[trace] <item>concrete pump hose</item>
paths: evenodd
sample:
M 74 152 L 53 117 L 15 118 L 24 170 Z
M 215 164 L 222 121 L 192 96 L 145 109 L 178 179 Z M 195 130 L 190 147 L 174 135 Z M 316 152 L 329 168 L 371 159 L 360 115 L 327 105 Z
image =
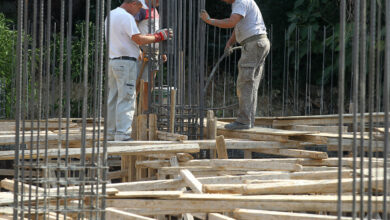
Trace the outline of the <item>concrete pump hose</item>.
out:
M 219 65 L 222 61 L 223 60 L 229 55 L 225 53 L 219 58 L 219 59 L 213 68 L 209 77 L 208 78 L 206 83 L 204 87 L 204 92 L 203 90 L 204 94 L 205 94 L 210 83 L 213 78 L 216 71 Z M 242 46 L 237 46 L 239 47 L 235 47 L 231 49 L 231 51 L 238 50 L 238 49 L 242 49 Z

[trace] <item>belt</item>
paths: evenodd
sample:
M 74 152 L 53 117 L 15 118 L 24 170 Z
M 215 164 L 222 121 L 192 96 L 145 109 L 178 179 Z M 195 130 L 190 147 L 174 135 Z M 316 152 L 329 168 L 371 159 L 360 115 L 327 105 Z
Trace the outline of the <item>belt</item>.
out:
M 112 60 L 128 60 L 137 61 L 137 59 L 133 57 L 126 56 L 123 56 L 114 58 L 110 59 Z
M 240 43 L 240 45 L 245 45 L 245 44 L 250 42 L 253 41 L 265 38 L 267 38 L 267 34 L 257 34 L 259 35 L 254 35 L 250 37 L 247 38 Z

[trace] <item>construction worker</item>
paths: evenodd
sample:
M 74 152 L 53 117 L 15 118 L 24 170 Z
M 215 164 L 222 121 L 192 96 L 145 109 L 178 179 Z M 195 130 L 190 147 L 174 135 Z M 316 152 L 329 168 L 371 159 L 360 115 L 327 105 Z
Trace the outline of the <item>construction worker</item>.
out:
M 138 28 L 134 16 L 142 9 L 142 2 L 139 0 L 123 0 L 122 5 L 110 12 L 110 24 L 108 28 L 106 20 L 106 35 L 109 30 L 109 71 L 108 82 L 109 86 L 108 105 L 108 116 L 107 120 L 108 130 L 108 140 L 123 141 L 127 141 L 131 140 L 131 128 L 135 107 L 136 81 L 138 70 L 138 59 L 140 52 L 139 45 L 144 45 L 163 41 L 172 38 L 173 34 L 167 29 L 163 29 L 153 34 L 141 34 Z
M 262 77 L 264 64 L 270 49 L 270 43 L 267 37 L 266 27 L 260 10 L 254 0 L 221 0 L 224 2 L 232 5 L 232 12 L 230 17 L 225 19 L 212 19 L 205 10 L 202 10 L 200 16 L 203 21 L 210 25 L 222 28 L 235 28 L 225 47 L 225 53 L 232 54 L 232 46 L 237 42 L 243 47 L 240 60 L 238 64 L 239 72 L 237 83 L 237 94 L 239 102 L 239 108 L 236 121 L 229 124 L 225 125 L 225 129 L 249 129 L 254 127 L 255 118 L 257 103 L 257 94 L 260 81 Z
M 159 44 L 157 43 L 155 44 L 142 46 L 141 49 L 143 53 L 143 57 L 139 64 L 140 73 L 139 73 L 137 85 L 137 91 L 139 91 L 139 85 L 141 78 L 144 82 L 144 90 L 139 92 L 143 92 L 142 110 L 147 111 L 148 109 L 148 83 L 150 78 L 152 86 L 155 74 L 159 69 Z M 139 0 L 142 2 L 143 6 L 139 13 L 135 17 L 141 34 L 146 34 L 153 33 L 160 29 L 159 19 L 160 17 L 156 7 L 160 6 L 159 5 L 159 0 Z M 167 60 L 167 56 L 162 54 L 162 58 L 165 63 Z M 152 69 L 149 72 L 149 67 Z

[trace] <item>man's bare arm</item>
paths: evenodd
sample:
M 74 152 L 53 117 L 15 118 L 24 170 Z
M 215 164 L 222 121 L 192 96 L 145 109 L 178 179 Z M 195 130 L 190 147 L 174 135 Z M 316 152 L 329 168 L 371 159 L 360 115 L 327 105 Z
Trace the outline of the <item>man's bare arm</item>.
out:
M 206 11 L 202 11 L 200 17 L 201 15 L 201 19 L 206 23 L 210 25 L 222 28 L 234 28 L 239 21 L 244 17 L 238 14 L 233 14 L 228 18 L 220 20 L 218 19 L 214 19 L 210 18 L 210 17 Z

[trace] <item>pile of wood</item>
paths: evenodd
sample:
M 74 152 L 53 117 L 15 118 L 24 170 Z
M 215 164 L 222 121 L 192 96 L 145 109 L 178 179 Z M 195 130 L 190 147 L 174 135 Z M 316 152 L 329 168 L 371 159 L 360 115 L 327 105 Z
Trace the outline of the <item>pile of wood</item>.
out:
M 329 157 L 328 152 L 338 151 L 338 124 L 337 116 L 323 116 L 268 118 L 256 118 L 256 127 L 248 130 L 231 131 L 222 128 L 230 119 L 217 120 L 211 111 L 205 121 L 206 130 L 205 140 L 187 140 L 186 136 L 157 130 L 155 115 L 139 115 L 136 120 L 136 142 L 108 142 L 109 163 L 110 167 L 120 167 L 119 171 L 111 168 L 108 177 L 114 182 L 119 179 L 122 183 L 112 183 L 107 185 L 108 194 L 106 214 L 108 219 L 166 219 L 170 217 L 191 219 L 337 219 L 338 203 L 338 165 L 342 163 L 342 212 L 347 216 L 352 212 L 354 181 L 356 193 L 360 192 L 360 181 L 363 181 L 363 191 L 367 191 L 368 181 L 371 181 L 373 197 L 363 196 L 365 211 L 369 200 L 379 214 L 383 211 L 383 197 L 375 195 L 382 195 L 384 179 L 383 174 L 386 170 L 383 158 L 364 158 L 355 162 L 352 157 L 344 157 L 341 162 L 335 157 Z M 8 206 L 12 204 L 11 198 L 13 187 L 13 180 L 2 180 L 1 187 L 9 191 L 0 202 L 3 207 L 0 211 L 6 217 L 10 215 Z M 346 114 L 343 138 L 343 149 L 351 152 L 354 135 L 348 132 L 348 124 L 352 123 L 352 117 Z M 384 147 L 383 138 L 384 128 L 376 128 L 373 138 L 374 151 L 382 152 Z M 0 160 L 14 160 L 14 150 L 0 152 Z M 43 152 L 25 151 L 25 158 L 43 158 Z M 68 150 L 69 157 L 74 158 L 80 157 L 78 148 Z M 364 133 L 364 142 L 357 141 L 367 151 L 369 137 Z M 57 158 L 58 149 L 48 151 L 48 158 Z M 231 150 L 243 151 L 243 158 L 237 159 Z M 383 113 L 374 114 L 375 120 L 383 122 Z M 373 168 L 371 180 L 368 176 L 370 162 Z M 86 149 L 86 157 L 91 156 L 91 149 Z M 211 157 L 206 159 L 199 159 L 206 153 Z M 353 167 L 357 167 L 355 182 Z M 73 128 L 80 129 L 80 124 L 76 124 Z M 362 197 L 356 196 L 358 204 Z M 357 134 L 356 139 L 362 138 Z M 19 187 L 31 187 L 25 185 Z M 341 219 L 353 219 L 347 217 Z

